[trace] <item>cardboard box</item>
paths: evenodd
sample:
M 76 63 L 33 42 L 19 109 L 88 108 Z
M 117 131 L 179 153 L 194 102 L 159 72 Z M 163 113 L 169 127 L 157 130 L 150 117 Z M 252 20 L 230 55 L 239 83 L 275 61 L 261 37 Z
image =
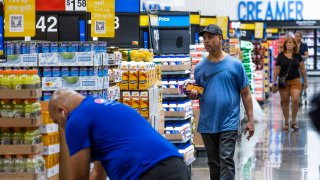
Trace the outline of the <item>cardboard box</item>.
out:
M 131 100 L 131 107 L 137 111 L 139 113 L 141 113 L 140 108 L 140 92 L 138 91 L 132 91 L 131 96 L 132 97 Z
M 190 69 L 190 65 L 182 64 L 184 65 L 165 65 L 161 66 L 161 70 L 164 71 L 168 72 L 169 71 L 185 71 Z
M 170 95 L 179 94 L 179 89 L 177 88 L 163 88 L 162 94 L 163 93 L 165 95 Z
M 185 137 L 185 136 L 181 134 L 165 134 L 165 138 L 168 140 L 175 141 L 181 141 L 186 138 Z
M 165 117 L 179 117 L 184 118 L 190 115 L 191 112 L 181 111 L 165 111 L 164 114 Z
M 42 142 L 41 144 L 29 145 L 1 145 L 0 148 L 0 154 L 3 155 L 14 155 L 18 154 L 22 155 L 37 154 L 41 152 L 43 152 L 43 147 Z
M 102 90 L 105 88 L 106 84 L 103 77 L 88 76 L 78 77 L 73 77 L 69 76 L 71 77 L 43 77 L 42 80 L 42 90 L 47 91 L 53 91 L 61 89 L 65 89 L 80 90 Z
M 132 99 L 131 92 L 129 91 L 123 91 L 122 94 L 122 103 L 131 107 L 132 105 Z
M 59 165 L 57 165 L 51 168 L 47 169 L 46 174 L 47 178 L 53 178 L 51 177 L 55 176 L 59 174 Z
M 41 67 L 60 66 L 58 67 L 65 66 L 95 66 L 102 65 L 101 56 L 100 54 L 96 54 L 96 58 L 94 57 L 95 53 L 93 52 L 63 52 L 61 53 L 40 53 L 39 56 L 39 66 Z
M 121 90 L 128 90 L 129 86 L 129 67 L 130 69 L 129 63 L 125 62 L 123 62 L 121 66 L 122 79 L 121 84 L 120 86 Z
M 42 119 L 40 115 L 39 117 L 33 118 L 0 118 L 0 127 L 37 127 L 41 125 L 42 123 Z
M 1 89 L 0 94 L 0 99 L 37 99 L 41 97 L 42 96 L 42 92 L 41 88 L 37 89 L 23 89 L 19 90 L 7 89 Z
M 139 74 L 139 90 L 147 90 L 149 87 L 149 83 L 151 79 L 150 77 L 149 79 L 149 75 L 147 67 L 148 66 L 144 63 L 140 63 L 138 64 Z M 150 70 L 149 72 L 151 72 Z
M 138 90 L 139 75 L 139 71 L 138 67 L 136 63 L 132 63 L 130 64 L 129 77 L 129 89 L 132 90 Z
M 141 114 L 144 118 L 148 118 L 149 116 L 149 95 L 148 91 L 143 91 L 141 92 L 140 93 L 140 106 Z
M 197 132 L 198 125 L 199 121 L 200 113 L 200 109 L 194 108 L 193 107 L 193 112 L 195 123 L 195 130 L 194 137 L 193 139 L 196 146 L 203 146 L 204 144 L 200 133 Z
M 35 173 L 0 173 L 0 179 L 3 180 L 40 180 L 40 175 Z
M 44 146 L 43 156 L 44 155 L 49 155 L 56 154 L 60 152 L 60 144 L 54 144 L 56 145 Z
M 8 58 L 7 62 L 3 63 L 0 63 L 0 67 L 37 67 L 38 65 L 38 54 L 22 54 L 20 55 L 8 55 L 7 60 Z
M 54 124 L 55 123 L 51 124 L 41 124 L 40 127 L 41 134 L 47 134 L 54 133 L 59 131 L 58 126 L 58 124 Z

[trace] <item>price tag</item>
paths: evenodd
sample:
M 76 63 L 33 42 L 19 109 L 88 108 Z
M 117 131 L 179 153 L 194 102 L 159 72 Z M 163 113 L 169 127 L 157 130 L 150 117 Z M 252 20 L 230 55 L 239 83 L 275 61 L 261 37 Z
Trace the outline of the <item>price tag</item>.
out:
M 75 10 L 78 11 L 87 11 L 87 1 L 89 0 L 75 0 Z
M 68 11 L 73 11 L 74 9 L 74 0 L 65 0 L 65 4 L 66 2 L 65 6 L 65 10 Z

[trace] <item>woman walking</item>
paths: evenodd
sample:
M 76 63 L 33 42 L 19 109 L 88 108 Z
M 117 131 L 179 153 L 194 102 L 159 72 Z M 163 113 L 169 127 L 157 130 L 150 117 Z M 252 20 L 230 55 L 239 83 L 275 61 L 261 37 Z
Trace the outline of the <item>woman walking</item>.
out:
M 307 76 L 302 56 L 299 53 L 299 48 L 297 43 L 294 38 L 288 37 L 284 42 L 283 46 L 283 50 L 278 56 L 274 73 L 274 77 L 273 92 L 279 91 L 281 99 L 281 105 L 285 120 L 285 124 L 284 125 L 283 130 L 288 131 L 289 129 L 289 114 L 290 110 L 289 106 L 291 98 L 292 119 L 291 126 L 296 132 L 299 129 L 297 125 L 296 119 L 299 106 L 299 97 L 302 87 L 300 79 L 299 69 L 305 80 L 304 87 L 302 88 L 307 89 L 308 85 L 307 80 Z

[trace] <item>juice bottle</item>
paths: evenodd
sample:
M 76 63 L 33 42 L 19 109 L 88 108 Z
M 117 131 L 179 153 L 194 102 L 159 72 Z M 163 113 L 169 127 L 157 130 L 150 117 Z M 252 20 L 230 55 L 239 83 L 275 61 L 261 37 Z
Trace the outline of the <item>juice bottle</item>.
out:
M 36 159 L 35 170 L 37 173 L 41 173 L 45 171 L 45 165 L 46 163 L 43 157 L 38 155 L 37 157 L 36 155 Z
M 11 82 L 12 84 L 12 89 L 22 89 L 22 79 L 23 71 L 21 70 L 16 70 L 12 71 L 14 76 L 11 76 L 12 80 Z
M 16 70 L 7 70 L 8 74 L 8 77 L 10 85 L 10 89 L 14 89 L 14 85 L 13 87 L 15 81 L 17 77 L 17 75 L 15 73 Z
M 11 128 L 2 128 L 1 144 L 2 145 L 10 145 L 11 143 L 12 135 L 10 129 Z
M 4 159 L 3 160 L 3 172 L 13 172 L 14 168 L 13 164 L 14 166 L 13 158 L 9 155 L 5 155 Z
M 19 128 L 14 128 L 14 131 L 12 137 L 12 144 L 15 145 L 23 144 L 23 134 L 21 129 Z
M 3 76 L 4 78 L 4 73 L 3 72 L 5 71 L 1 70 L 0 71 L 0 85 L 1 87 Z
M 38 70 L 34 69 L 33 70 L 29 70 L 28 72 L 28 76 L 29 74 L 31 77 L 31 79 L 34 85 L 32 89 L 39 88 L 41 87 L 41 80 L 38 74 Z
M 29 155 L 25 162 L 26 172 L 30 173 L 34 173 L 36 172 L 35 169 L 36 171 L 35 165 L 36 167 L 36 162 L 34 156 L 35 155 Z
M 41 111 L 41 106 L 38 100 L 36 99 L 33 99 L 29 100 L 25 100 L 25 117 L 27 118 L 36 117 L 40 115 Z
M 13 112 L 12 116 L 15 118 L 20 118 L 25 117 L 25 109 L 24 102 L 21 100 L 14 100 L 12 101 L 13 107 Z
M 35 89 L 37 85 L 37 83 L 33 77 L 34 73 L 33 70 L 27 70 L 25 71 L 26 75 L 22 78 L 23 82 L 22 81 L 24 89 Z
M 0 110 L 1 117 L 12 118 L 12 114 L 14 113 L 12 113 L 13 109 L 12 104 L 9 100 L 1 100 L 1 112 Z
M 27 80 L 28 82 L 28 77 L 27 70 L 20 70 L 21 76 L 22 87 L 23 89 L 27 89 L 27 84 L 28 86 Z
M 25 164 L 24 159 L 22 155 L 17 155 L 15 159 L 14 160 L 14 172 L 19 173 L 25 172 Z
M 0 158 L 0 172 L 3 172 L 3 166 L 4 168 L 3 163 L 3 159 L 4 159 L 1 155 Z
M 6 70 L 2 71 L 2 73 L 3 75 L 0 86 L 2 90 L 3 89 L 10 89 L 11 87 L 11 82 L 9 76 L 10 72 L 9 70 Z

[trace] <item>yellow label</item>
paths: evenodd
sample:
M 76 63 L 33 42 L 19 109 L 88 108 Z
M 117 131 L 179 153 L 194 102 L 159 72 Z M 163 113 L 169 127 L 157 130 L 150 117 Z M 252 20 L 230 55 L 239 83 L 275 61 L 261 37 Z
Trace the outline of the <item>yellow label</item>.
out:
M 122 94 L 122 103 L 131 107 L 132 106 L 132 102 L 131 93 L 130 91 L 123 91 Z
M 36 28 L 35 21 L 35 0 L 4 0 L 5 6 L 5 37 L 24 37 L 28 36 L 32 37 L 35 36 L 35 31 L 36 33 L 35 26 Z
M 150 117 L 149 116 L 149 95 L 147 91 L 143 91 L 141 92 L 140 93 L 140 107 L 141 115 L 146 118 Z
M 263 39 L 264 33 L 264 23 L 260 22 L 255 22 L 255 30 L 254 37 L 258 39 Z
M 217 19 L 216 18 L 202 17 L 200 19 L 200 26 L 204 26 L 203 27 L 210 25 L 208 24 L 217 24 Z
M 190 24 L 192 24 L 199 25 L 200 23 L 200 15 L 198 14 L 190 14 Z
M 129 89 L 132 90 L 138 90 L 138 82 L 139 74 L 137 65 L 133 63 L 132 65 L 131 63 L 129 74 Z
M 140 26 L 142 27 L 150 25 L 149 24 L 149 22 L 148 15 L 140 15 Z
M 278 33 L 279 31 L 279 29 L 275 28 L 267 28 L 266 31 L 266 33 Z
M 114 37 L 115 35 L 115 0 L 92 0 L 88 1 L 88 11 L 91 12 L 91 37 Z
M 148 88 L 148 83 L 150 79 L 149 80 L 148 74 L 149 76 L 148 71 L 146 65 L 147 64 L 141 63 L 139 66 L 139 90 L 147 90 Z
M 133 91 L 132 94 L 132 105 L 131 107 L 137 111 L 139 114 L 140 112 L 140 93 L 137 91 Z
M 241 30 L 255 30 L 255 24 L 246 24 L 242 23 L 240 27 Z
M 222 29 L 223 33 L 223 38 L 226 39 L 228 35 L 229 20 L 228 16 L 218 16 L 217 19 L 217 25 Z
M 123 63 L 122 64 L 121 68 L 122 78 L 121 84 L 120 86 L 121 90 L 128 90 L 129 80 L 129 64 Z

